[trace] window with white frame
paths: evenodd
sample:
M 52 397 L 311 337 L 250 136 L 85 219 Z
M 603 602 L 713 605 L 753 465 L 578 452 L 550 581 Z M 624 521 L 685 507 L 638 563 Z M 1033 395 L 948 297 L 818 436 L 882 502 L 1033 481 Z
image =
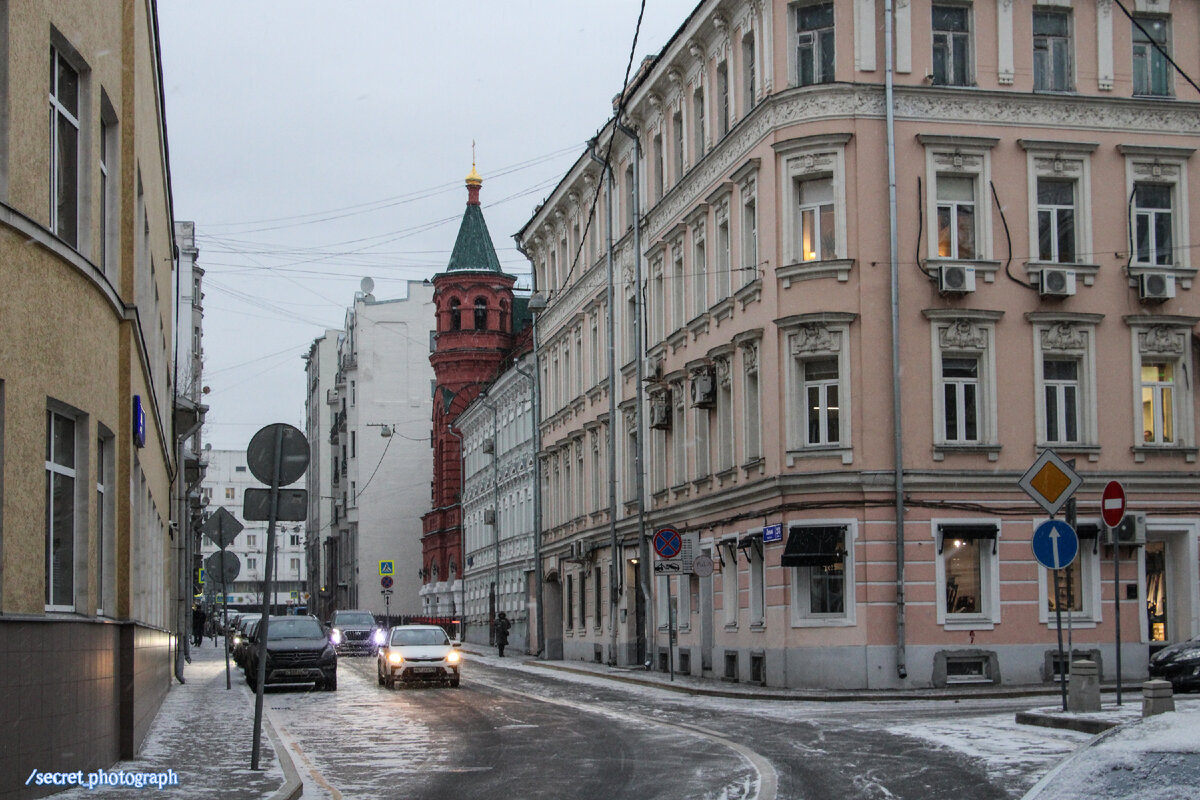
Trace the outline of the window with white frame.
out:
M 677 110 L 672 117 L 672 141 L 674 169 L 673 183 L 678 183 L 684 174 L 685 166 L 685 140 L 683 116 L 681 110 Z
M 731 268 L 731 247 L 729 209 L 727 200 L 717 206 L 715 215 L 716 223 L 716 271 L 715 278 L 716 300 L 719 301 L 729 297 L 732 291 Z
M 736 627 L 738 621 L 739 591 L 738 577 L 739 567 L 739 551 L 736 546 L 736 540 L 721 542 L 718 546 L 718 556 L 721 561 L 721 591 L 724 622 L 727 627 Z
M 50 105 L 50 228 L 57 237 L 73 247 L 78 245 L 80 206 L 80 132 L 81 85 L 80 72 L 57 47 L 52 47 L 50 53 L 51 60 L 49 101 Z
M 677 238 L 671 244 L 672 258 L 672 269 L 670 290 L 672 299 L 671 330 L 681 330 L 687 322 L 686 311 L 686 283 L 684 261 L 683 242 L 682 238 Z
M 607 506 L 607 498 L 604 492 L 605 483 L 602 450 L 602 438 L 600 429 L 591 431 L 590 443 L 591 461 L 591 491 L 592 499 L 591 510 L 596 511 Z
M 1189 201 L 1187 162 L 1195 151 L 1193 147 L 1149 146 L 1118 144 L 1118 150 L 1126 157 L 1126 195 L 1129 205 L 1129 225 L 1132 241 L 1131 274 L 1136 277 L 1149 271 L 1172 271 L 1177 279 L 1188 279 L 1192 276 L 1188 229 Z
M 631 411 L 627 411 L 624 415 L 626 435 L 626 472 L 624 478 L 626 484 L 625 499 L 630 500 L 636 499 L 637 488 L 636 483 L 637 476 L 636 471 L 638 466 L 633 454 L 637 452 L 638 442 L 638 434 L 636 421 Z
M 938 257 L 952 259 L 972 259 L 977 257 L 976 198 L 976 181 L 970 177 L 950 175 L 937 175 L 937 202 L 936 213 L 937 225 Z
M 1095 144 L 1021 139 L 1018 143 L 1027 151 L 1029 184 L 1032 191 L 1030 199 L 1030 260 L 1055 264 L 1073 264 L 1077 267 L 1095 267 L 1086 263 L 1092 251 L 1090 212 L 1090 153 L 1095 150 Z M 1083 269 L 1085 275 L 1092 270 Z
M 848 327 L 851 315 L 824 315 L 798 317 L 781 323 L 787 332 L 787 343 L 791 376 L 788 405 L 792 410 L 788 417 L 788 448 L 790 452 L 846 446 L 849 441 Z
M 650 298 L 650 345 L 660 342 L 665 338 L 667 325 L 666 320 L 666 293 L 663 258 L 656 258 L 651 265 Z
M 743 393 L 742 414 L 744 428 L 743 435 L 743 462 L 749 464 L 762 458 L 760 391 L 758 358 L 759 342 L 755 340 L 741 343 L 739 347 L 742 355 L 742 389 Z
M 781 143 L 775 147 L 783 159 L 787 207 L 783 216 L 784 257 L 788 264 L 804 264 L 837 259 L 846 253 L 844 148 L 851 136 L 843 135 L 806 137 Z
M 746 115 L 756 105 L 756 57 L 754 37 L 753 32 L 747 32 L 742 39 L 742 77 L 743 93 L 742 116 Z
M 742 185 L 741 193 L 742 203 L 741 228 L 741 276 L 740 285 L 744 286 L 756 280 L 758 276 L 757 206 L 754 180 Z
M 653 139 L 653 199 L 656 203 L 661 200 L 664 192 L 664 159 L 663 138 L 661 133 L 656 133 Z
M 1134 235 L 1133 263 L 1152 265 L 1174 265 L 1173 234 L 1173 207 L 1172 186 L 1146 182 L 1139 182 L 1134 185 L 1132 210 Z
M 926 148 L 927 205 L 929 222 L 926 244 L 930 261 L 947 260 L 976 260 L 975 269 L 994 270 L 996 266 L 978 262 L 990 258 L 992 250 L 989 208 L 990 152 L 999 142 L 997 138 L 918 134 L 918 139 Z M 1032 208 L 1035 198 L 1030 195 L 1029 202 Z M 1034 147 L 1027 139 L 1026 147 Z M 1031 185 L 1035 176 L 1030 174 Z
M 766 609 L 765 598 L 766 583 L 765 564 L 763 549 L 762 532 L 759 530 L 742 537 L 739 541 L 738 546 L 748 560 L 749 566 L 749 621 L 752 626 L 763 626 L 766 622 L 765 613 Z
M 1034 335 L 1037 403 L 1038 444 L 1042 446 L 1093 445 L 1097 442 L 1097 424 L 1094 351 L 1095 326 L 1102 318 L 1098 315 L 1072 315 L 1066 318 L 1057 318 L 1050 314 L 1037 313 L 1029 316 L 1034 326 Z
M 703 407 L 694 407 L 694 438 L 693 442 L 695 466 L 695 479 L 701 479 L 707 477 L 710 473 L 710 430 L 711 408 Z
M 693 148 L 693 164 L 697 163 L 705 154 L 705 108 L 703 87 L 699 87 L 694 90 L 692 102 Z
M 836 234 L 833 187 L 833 179 L 826 177 L 795 181 L 797 216 L 796 233 L 799 239 L 794 245 L 800 261 L 813 261 L 836 257 Z
M 1076 215 L 1076 182 L 1072 180 L 1037 178 L 1038 261 L 1059 263 L 1073 263 L 1077 260 Z
M 708 279 L 707 255 L 704 220 L 700 219 L 695 224 L 693 230 L 692 257 L 692 273 L 691 277 L 693 292 L 693 308 L 694 316 L 700 316 L 708 307 L 708 293 L 707 289 Z
M 998 589 L 998 524 L 993 521 L 933 521 L 937 551 L 936 566 L 938 623 L 949 626 L 973 626 L 989 629 L 1000 620 Z
M 1172 91 L 1171 79 L 1172 69 L 1170 62 L 1171 42 L 1170 18 L 1165 16 L 1152 16 L 1134 15 L 1132 22 L 1132 56 L 1134 95 L 1151 96 L 1170 96 Z
M 672 421 L 671 434 L 672 455 L 671 460 L 671 481 L 673 486 L 681 486 L 686 483 L 688 475 L 687 462 L 687 419 L 684 386 L 683 381 L 671 382 Z
M 568 573 L 565 577 L 565 586 L 564 609 L 566 617 L 564 622 L 566 630 L 572 630 L 575 626 L 575 608 L 574 575 Z
M 46 446 L 45 586 L 45 606 L 48 611 L 74 611 L 75 601 L 77 520 L 80 515 L 76 493 L 77 462 L 82 460 L 77 452 L 76 431 L 77 419 L 50 409 L 47 413 Z
M 792 585 L 792 620 L 795 625 L 854 622 L 853 575 L 849 545 L 849 526 L 844 523 L 811 523 L 789 525 L 787 539 L 781 558 L 781 566 L 790 568 Z
M 1180 405 L 1177 398 L 1180 377 L 1177 360 L 1164 353 L 1142 355 L 1139 372 L 1141 403 L 1142 440 L 1145 445 L 1173 445 L 1179 443 L 1176 422 Z
M 1071 16 L 1069 11 L 1055 8 L 1035 8 L 1033 12 L 1033 58 L 1035 91 L 1067 92 L 1073 90 L 1071 34 Z
M 926 315 L 933 320 L 934 371 L 935 385 L 934 397 L 935 445 L 993 446 L 997 430 L 995 392 L 995 321 L 1003 312 L 974 311 L 968 317 L 954 311 L 939 313 L 927 311 Z
M 119 145 L 117 117 L 106 93 L 101 91 L 100 148 L 99 176 L 100 180 L 100 235 L 97 249 L 99 266 L 111 279 L 115 279 L 115 266 L 110 257 L 116 245 L 120 201 L 119 182 L 116 177 L 119 166 Z M 196 285 L 193 294 L 193 305 L 200 307 L 199 277 L 195 277 Z
M 728 357 L 715 358 L 717 383 L 716 404 L 715 411 L 718 421 L 717 468 L 720 473 L 734 468 L 734 420 L 731 363 Z
M 716 69 L 717 80 L 718 126 L 718 135 L 722 137 L 729 133 L 731 122 L 731 103 L 728 61 L 720 61 Z
M 651 483 L 651 491 L 655 493 L 667 490 L 667 431 L 655 428 L 651 430 L 651 461 L 650 465 Z
M 796 85 L 803 86 L 832 82 L 835 74 L 834 21 L 834 3 L 830 2 L 802 4 L 795 8 L 796 32 Z
M 636 187 L 634 166 L 632 162 L 626 166 L 624 182 L 626 187 L 625 200 L 625 230 L 629 230 L 633 228 L 636 202 L 637 185 Z
M 655 613 L 656 617 L 656 625 L 659 629 L 664 630 L 668 629 L 669 620 L 670 578 L 668 575 L 661 575 L 657 577 Z
M 971 85 L 971 8 L 966 5 L 932 4 L 932 17 L 933 50 L 932 55 L 932 82 L 936 85 L 965 86 Z

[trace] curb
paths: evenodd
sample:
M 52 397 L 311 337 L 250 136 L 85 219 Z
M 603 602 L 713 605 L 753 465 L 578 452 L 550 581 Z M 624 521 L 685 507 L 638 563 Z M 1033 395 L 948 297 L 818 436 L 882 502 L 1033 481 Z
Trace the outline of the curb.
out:
M 1018 712 L 1015 716 L 1016 723 L 1058 729 L 1066 729 L 1094 735 L 1103 733 L 1119 726 L 1124 723 L 1107 720 L 1066 717 L 1036 712 Z
M 303 791 L 303 783 L 287 749 L 265 714 L 263 720 L 266 730 L 285 776 L 285 782 L 277 791 L 270 796 L 269 800 L 295 800 L 300 797 Z

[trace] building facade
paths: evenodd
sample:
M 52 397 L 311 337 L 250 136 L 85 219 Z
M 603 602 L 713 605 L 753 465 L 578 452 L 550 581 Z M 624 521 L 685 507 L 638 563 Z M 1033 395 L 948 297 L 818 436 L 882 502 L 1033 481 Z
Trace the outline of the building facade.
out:
M 0 743 L 0 796 L 33 795 L 24 785 L 31 770 L 94 770 L 134 756 L 168 690 L 185 602 L 180 581 L 187 548 L 174 526 L 173 483 L 179 472 L 173 423 L 174 235 L 157 29 L 153 2 L 7 3 L 0 5 L 0 335 L 0 596 L 1 671 L 6 687 Z M 62 670 L 63 653 L 69 650 L 75 669 Z
M 246 489 L 263 489 L 263 484 L 251 474 L 247 464 L 245 450 L 219 450 L 210 448 L 205 450 L 206 472 L 202 489 L 205 508 L 210 516 L 222 507 L 244 527 L 226 550 L 238 557 L 241 567 L 238 578 L 224 589 L 229 607 L 249 611 L 260 610 L 265 596 L 274 613 L 295 613 L 302 607 L 307 607 L 308 594 L 306 558 L 306 535 L 302 523 L 277 522 L 274 552 L 268 553 L 268 521 L 247 521 L 243 515 Z M 220 604 L 222 588 L 218 580 L 206 575 L 203 594 Z M 272 570 L 275 581 L 274 590 L 264 588 L 268 558 L 274 558 Z M 207 558 L 219 548 L 205 536 L 201 546 L 203 558 Z
M 532 433 L 532 393 L 535 374 L 528 346 L 524 355 L 505 371 L 457 417 L 455 425 L 462 435 L 464 482 L 462 495 L 463 573 L 458 598 L 451 592 L 449 613 L 465 615 L 465 640 L 487 644 L 492 638 L 494 618 L 502 611 L 511 623 L 508 645 L 516 651 L 530 652 L 529 610 L 534 604 L 534 459 Z
M 594 144 L 597 155 L 612 151 L 607 174 L 585 152 L 517 236 L 549 301 L 539 336 L 547 637 L 562 635 L 564 657 L 667 665 L 669 617 L 678 619 L 677 669 L 771 685 L 861 688 L 1053 681 L 1061 668 L 1055 654 L 1054 605 L 1071 611 L 1075 648 L 1098 659 L 1107 680 L 1115 667 L 1114 608 L 1119 600 L 1125 677 L 1143 677 L 1149 649 L 1200 633 L 1200 518 L 1193 363 L 1199 310 L 1191 245 L 1200 217 L 1189 200 L 1200 122 L 1200 96 L 1170 65 L 1200 61 L 1200 5 L 1180 2 L 898 2 L 889 21 L 883 2 L 703 2 L 658 55 L 647 61 L 618 101 L 624 133 L 608 121 Z M 1022 474 L 1047 448 L 1073 461 L 1084 482 L 1076 496 L 1082 543 L 1067 595 L 1034 559 L 1030 540 L 1046 514 L 1017 486 Z M 1145 543 L 1120 547 L 1122 586 L 1113 588 L 1112 548 L 1099 541 L 1099 494 L 1110 478 L 1124 482 L 1131 510 L 1145 513 Z M 711 576 L 647 577 L 645 537 L 663 526 L 694 537 L 716 567 Z M 604 230 L 615 231 L 615 301 L 607 302 Z M 614 374 L 602 356 L 612 336 L 617 354 Z M 893 64 L 885 48 L 886 30 L 894 30 Z
M 433 289 L 423 282 L 407 281 L 405 297 L 379 301 L 370 293 L 374 285 L 365 278 L 362 292 L 357 293 L 337 342 L 334 393 L 327 393 L 325 411 L 310 406 L 309 413 L 326 413 L 330 417 L 328 462 L 320 468 L 330 470 L 331 504 L 327 573 L 332 570 L 337 580 L 326 580 L 325 589 L 333 593 L 329 609 L 366 609 L 376 614 L 415 615 L 421 608 L 421 518 L 430 507 L 424 483 L 414 483 L 411 476 L 431 473 L 431 458 L 427 424 L 432 413 L 431 388 L 434 375 L 428 361 L 430 335 L 428 321 L 433 313 Z M 381 583 L 384 560 L 393 564 L 388 595 Z
M 305 477 L 308 500 L 308 510 L 305 522 L 306 559 L 309 611 L 325 622 L 331 618 L 333 609 L 332 600 L 337 581 L 332 569 L 335 562 L 328 556 L 336 540 L 333 534 L 333 479 L 332 434 L 334 415 L 329 410 L 337 405 L 337 344 L 342 331 L 328 328 L 322 336 L 314 340 L 304 359 L 306 378 L 306 435 L 310 448 L 310 461 Z

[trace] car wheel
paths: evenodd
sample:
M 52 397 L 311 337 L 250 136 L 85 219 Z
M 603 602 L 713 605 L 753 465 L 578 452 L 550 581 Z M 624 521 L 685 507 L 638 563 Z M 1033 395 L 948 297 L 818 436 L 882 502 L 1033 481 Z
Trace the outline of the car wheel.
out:
M 450 680 L 449 685 L 452 688 L 458 688 L 460 684 L 460 678 L 454 678 Z
M 385 685 L 385 677 L 383 673 L 382 669 L 377 662 L 377 669 L 378 685 L 383 686 Z
M 319 683 L 320 688 L 325 691 L 337 691 L 337 679 L 336 672 L 330 675 L 326 675 Z

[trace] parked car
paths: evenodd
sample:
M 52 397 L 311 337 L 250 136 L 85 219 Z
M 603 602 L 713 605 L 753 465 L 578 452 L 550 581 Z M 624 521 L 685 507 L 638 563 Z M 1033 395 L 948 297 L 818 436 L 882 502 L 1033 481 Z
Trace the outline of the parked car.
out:
M 330 622 L 331 631 L 330 639 L 339 655 L 366 654 L 375 655 L 385 636 L 385 632 L 376 622 L 375 618 L 370 612 L 361 610 L 337 610 Z
M 269 619 L 266 642 L 264 685 L 279 684 L 313 683 L 317 688 L 329 691 L 337 691 L 337 655 L 323 626 L 313 617 L 273 616 Z M 253 690 L 257 688 L 259 657 L 259 648 L 253 647 L 248 650 L 245 662 L 246 680 Z
M 458 687 L 460 682 L 461 642 L 450 639 L 442 628 L 434 625 L 406 625 L 392 627 L 377 654 L 378 684 L 392 688 L 397 683 L 444 683 L 452 687 Z
M 261 619 L 260 617 L 244 617 L 239 621 L 239 625 L 234 631 L 231 641 L 231 653 L 234 660 L 237 665 L 244 668 L 246 655 L 250 647 L 254 642 L 254 636 Z
M 1172 645 L 1157 652 L 1149 660 L 1149 676 L 1155 678 L 1171 681 L 1174 692 L 1200 690 L 1200 637 Z

